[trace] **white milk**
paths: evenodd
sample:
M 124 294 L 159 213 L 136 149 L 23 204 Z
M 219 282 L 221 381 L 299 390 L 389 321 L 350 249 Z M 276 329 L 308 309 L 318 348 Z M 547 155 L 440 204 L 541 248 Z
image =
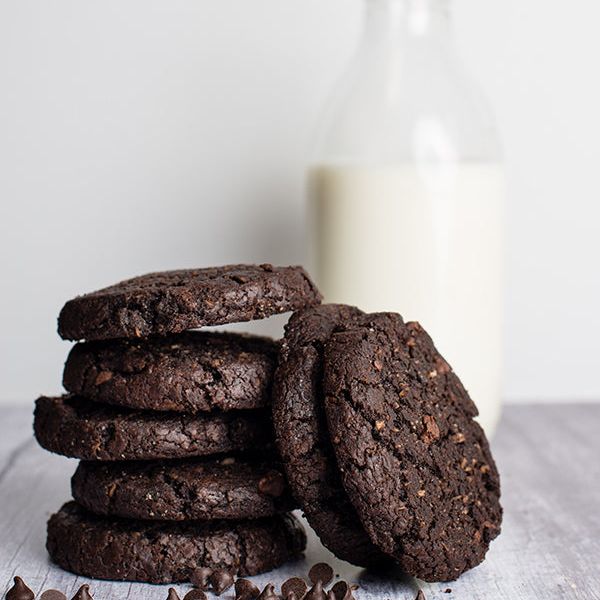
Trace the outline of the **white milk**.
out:
M 492 432 L 499 416 L 501 395 L 503 299 L 503 228 L 504 178 L 500 164 L 464 162 L 453 165 L 419 167 L 412 165 L 385 167 L 324 166 L 313 169 L 310 174 L 311 244 L 313 271 L 326 301 L 350 303 L 368 312 L 386 310 L 397 311 L 407 320 L 418 320 L 431 335 L 438 348 L 460 377 L 480 410 L 480 421 L 488 434 Z

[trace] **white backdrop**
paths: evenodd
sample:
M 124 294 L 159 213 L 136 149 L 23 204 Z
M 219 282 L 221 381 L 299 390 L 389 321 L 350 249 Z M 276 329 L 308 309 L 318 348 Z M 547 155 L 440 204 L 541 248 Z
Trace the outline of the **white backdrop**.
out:
M 361 0 L 63 0 L 0 0 L 0 254 L 2 281 L 0 300 L 0 402 L 30 402 L 37 394 L 59 392 L 61 367 L 69 346 L 55 335 L 55 320 L 62 303 L 72 296 L 148 270 L 245 261 L 298 262 L 303 260 L 303 166 L 314 119 L 357 39 Z M 574 0 L 568 4 L 538 0 L 455 0 L 454 13 L 462 56 L 493 102 L 505 144 L 510 191 L 506 350 L 506 395 L 509 400 L 571 400 L 600 398 L 600 290 L 599 259 L 600 181 L 598 177 L 600 84 L 598 74 L 600 3 Z

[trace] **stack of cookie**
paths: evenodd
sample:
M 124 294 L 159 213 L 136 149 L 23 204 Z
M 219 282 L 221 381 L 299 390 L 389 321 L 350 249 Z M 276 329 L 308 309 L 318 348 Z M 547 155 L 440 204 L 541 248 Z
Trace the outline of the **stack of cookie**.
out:
M 319 304 L 320 295 L 302 268 L 237 265 L 219 268 L 168 272 L 138 277 L 67 302 L 59 317 L 59 334 L 66 340 L 84 340 L 75 345 L 66 362 L 63 381 L 69 394 L 58 398 L 41 397 L 36 404 L 34 428 L 37 441 L 47 450 L 81 460 L 72 481 L 73 502 L 66 503 L 49 521 L 47 547 L 52 559 L 63 568 L 90 577 L 158 583 L 187 581 L 198 568 L 222 569 L 245 576 L 269 570 L 302 554 L 306 541 L 302 528 L 289 512 L 295 506 L 275 454 L 270 409 L 272 380 L 279 348 L 272 340 L 239 334 L 188 330 L 207 326 L 262 318 Z
M 186 581 L 209 568 L 247 576 L 271 569 L 303 552 L 306 537 L 289 510 L 298 505 L 322 541 L 337 557 L 365 567 L 400 566 L 407 574 L 430 581 L 452 580 L 481 562 L 502 524 L 499 477 L 484 434 L 474 419 L 478 411 L 463 386 L 421 326 L 394 313 L 367 314 L 347 305 L 320 305 L 320 295 L 302 268 L 239 266 L 164 273 L 140 277 L 67 302 L 59 318 L 59 332 L 65 339 L 78 340 L 67 361 L 64 376 L 67 397 L 38 399 L 35 418 L 36 437 L 46 449 L 82 460 L 71 482 L 75 501 L 67 504 L 49 520 L 47 546 L 52 559 L 66 569 L 92 577 L 158 582 Z M 294 310 L 281 345 L 261 338 L 187 330 L 204 326 L 256 319 Z M 274 444 L 284 465 L 280 471 Z

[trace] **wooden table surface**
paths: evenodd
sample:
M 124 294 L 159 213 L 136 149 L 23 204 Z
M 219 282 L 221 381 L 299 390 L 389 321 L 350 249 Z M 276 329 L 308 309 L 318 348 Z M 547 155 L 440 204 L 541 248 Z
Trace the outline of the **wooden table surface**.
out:
M 408 578 L 376 576 L 335 560 L 310 533 L 306 559 L 254 579 L 259 586 L 271 581 L 279 583 L 293 574 L 305 574 L 311 564 L 321 560 L 329 561 L 340 575 L 359 583 L 358 600 L 414 599 L 418 589 L 422 589 L 427 599 L 495 600 L 565 599 L 600 600 L 600 404 L 584 405 L 539 405 L 506 407 L 501 425 L 492 444 L 501 474 L 505 515 L 502 534 L 492 545 L 485 563 L 450 584 L 428 584 Z M 31 409 L 4 407 L 0 421 L 0 591 L 2 599 L 15 574 L 21 575 L 37 595 L 48 588 L 60 589 L 70 598 L 81 584 L 89 581 L 67 573 L 49 563 L 44 546 L 46 519 L 70 497 L 69 480 L 77 462 L 43 452 L 31 436 Z M 168 586 L 93 581 L 90 588 L 97 600 L 141 599 L 166 600 Z M 181 596 L 189 586 L 177 586 Z M 233 595 L 229 592 L 221 597 L 229 600 Z

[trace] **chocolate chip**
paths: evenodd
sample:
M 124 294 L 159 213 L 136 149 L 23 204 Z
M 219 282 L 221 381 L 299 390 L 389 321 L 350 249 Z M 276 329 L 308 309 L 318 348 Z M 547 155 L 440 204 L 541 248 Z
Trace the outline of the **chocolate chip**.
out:
M 33 600 L 35 596 L 33 592 L 24 582 L 21 577 L 15 575 L 14 580 L 14 584 L 9 590 L 6 595 L 6 600 Z
M 333 570 L 331 566 L 326 563 L 321 562 L 313 565 L 308 574 L 311 583 L 316 584 L 319 580 L 325 587 L 333 578 Z
M 40 597 L 40 600 L 67 600 L 66 595 L 58 590 L 51 589 L 43 592 Z
M 186 593 L 183 600 L 207 600 L 207 596 L 206 595 L 202 590 L 198 589 L 192 589 Z
M 282 496 L 285 490 L 286 483 L 282 474 L 276 471 L 269 471 L 265 476 L 261 478 L 258 484 L 258 489 L 262 494 L 274 497 L 278 497 Z
M 426 600 L 426 598 L 422 590 L 419 590 L 417 595 L 415 599 L 416 600 Z
M 238 578 L 235 583 L 235 600 L 254 600 L 259 597 L 260 591 L 257 586 L 250 581 L 243 578 Z
M 190 576 L 190 580 L 193 585 L 198 588 L 205 591 L 209 590 L 209 579 L 212 573 L 212 569 L 207 567 L 200 567 L 193 570 Z
M 259 596 L 259 600 L 279 600 L 279 596 L 275 593 L 274 589 L 274 585 L 272 583 L 268 583 L 263 590 Z
M 231 587 L 234 583 L 234 579 L 232 575 L 228 570 L 223 569 L 219 569 L 212 572 L 210 578 L 210 582 L 212 586 L 214 594 L 218 596 L 225 591 Z
M 342 580 L 335 583 L 332 587 L 330 591 L 334 594 L 336 600 L 342 600 L 349 589 L 347 582 Z
M 307 586 L 304 580 L 298 577 L 292 577 L 284 582 L 281 587 L 282 597 L 287 598 L 289 594 L 293 592 L 298 600 L 302 600 L 307 590 Z
M 354 598 L 353 593 L 352 595 L 353 590 L 357 589 L 356 586 L 350 586 L 346 581 L 342 580 L 335 583 L 329 592 L 332 593 L 336 600 L 353 600 Z
M 78 589 L 78 590 L 71 600 L 93 600 L 93 598 L 89 591 L 89 585 L 85 584 Z
M 317 580 L 315 584 L 309 590 L 305 596 L 304 600 L 327 600 L 326 595 L 323 589 L 321 580 Z
M 444 593 L 449 594 L 452 592 L 451 588 L 446 588 L 444 591 Z
M 167 600 L 180 600 L 180 598 L 175 589 L 174 588 L 170 588 L 169 587 Z

